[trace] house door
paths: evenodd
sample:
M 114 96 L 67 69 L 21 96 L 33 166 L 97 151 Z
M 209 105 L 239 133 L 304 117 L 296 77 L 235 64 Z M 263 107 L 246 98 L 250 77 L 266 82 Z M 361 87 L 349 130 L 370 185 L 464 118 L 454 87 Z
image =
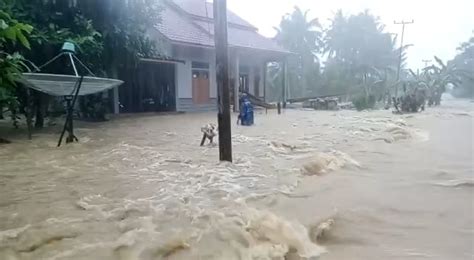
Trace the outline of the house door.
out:
M 210 101 L 210 88 L 209 71 L 205 70 L 193 70 L 192 81 L 192 95 L 193 103 L 196 104 L 208 104 Z

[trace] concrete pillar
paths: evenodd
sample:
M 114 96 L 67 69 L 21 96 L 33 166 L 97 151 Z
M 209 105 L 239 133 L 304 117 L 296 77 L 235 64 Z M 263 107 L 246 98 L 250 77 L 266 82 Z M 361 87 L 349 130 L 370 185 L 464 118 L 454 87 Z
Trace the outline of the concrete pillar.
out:
M 264 95 L 264 75 L 265 67 L 260 64 L 259 68 L 259 72 L 258 70 L 260 76 L 259 87 L 258 85 L 259 91 L 259 97 L 263 97 Z
M 239 112 L 240 110 L 239 98 L 239 94 L 240 80 L 239 82 L 240 74 L 240 62 L 238 53 L 235 53 L 234 60 L 233 68 L 234 84 L 234 112 Z
M 255 66 L 251 65 L 250 67 L 249 65 L 249 72 L 248 76 L 249 80 L 249 93 L 253 95 L 255 94 L 255 87 L 259 87 L 257 86 L 255 86 L 255 74 L 256 76 L 255 70 Z
M 284 63 L 284 80 L 285 78 L 284 85 L 284 104 L 286 103 L 289 96 L 290 96 L 289 89 L 289 84 L 288 67 L 288 62 L 285 58 Z
M 263 99 L 265 101 L 267 101 L 266 96 L 267 74 L 267 61 L 263 62 L 262 71 L 262 87 Z
M 282 93 L 282 100 L 283 108 L 286 108 L 286 104 L 288 92 L 288 81 L 289 83 L 288 76 L 288 65 L 286 60 L 284 60 L 283 63 L 283 76 Z

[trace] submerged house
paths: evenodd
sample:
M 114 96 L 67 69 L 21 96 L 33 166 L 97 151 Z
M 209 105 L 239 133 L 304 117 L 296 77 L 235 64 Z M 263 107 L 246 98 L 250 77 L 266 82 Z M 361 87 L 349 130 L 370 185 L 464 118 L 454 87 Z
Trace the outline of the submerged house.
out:
M 217 91 L 216 79 L 214 37 L 213 4 L 205 0 L 165 0 L 160 23 L 154 28 L 150 29 L 149 35 L 158 41 L 164 52 L 166 58 L 160 59 L 142 59 L 134 76 L 121 76 L 126 83 L 114 92 L 115 113 L 147 112 L 156 111 L 203 111 L 216 109 Z M 232 12 L 228 11 L 229 72 L 231 84 L 231 98 L 234 104 L 239 92 L 244 91 L 261 98 L 265 97 L 265 72 L 268 62 L 284 61 L 289 52 L 276 44 L 273 40 L 260 35 L 255 27 Z

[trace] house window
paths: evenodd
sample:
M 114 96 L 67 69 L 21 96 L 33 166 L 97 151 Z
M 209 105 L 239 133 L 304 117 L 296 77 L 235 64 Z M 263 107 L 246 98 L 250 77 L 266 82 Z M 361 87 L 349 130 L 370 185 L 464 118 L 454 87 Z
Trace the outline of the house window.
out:
M 208 79 L 209 79 L 209 63 L 201 62 L 192 62 L 192 75 L 193 79 L 199 78 Z
M 209 70 L 209 63 L 203 62 L 192 62 L 192 68 L 195 69 Z

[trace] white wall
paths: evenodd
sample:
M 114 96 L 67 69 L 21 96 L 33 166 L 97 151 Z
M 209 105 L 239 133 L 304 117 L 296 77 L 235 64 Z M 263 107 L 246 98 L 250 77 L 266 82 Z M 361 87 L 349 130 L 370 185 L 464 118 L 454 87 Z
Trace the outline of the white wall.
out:
M 185 64 L 179 63 L 178 64 L 176 69 L 177 77 L 178 98 L 192 98 L 192 61 L 205 62 L 209 63 L 210 92 L 210 98 L 216 98 L 217 96 L 216 72 L 215 65 L 215 55 L 213 50 L 201 48 L 196 48 L 181 46 L 175 46 L 173 53 L 174 58 L 185 61 Z
M 216 61 L 214 53 L 213 52 L 210 56 L 209 54 L 209 63 L 210 67 L 209 68 L 210 86 L 210 98 L 217 98 L 217 89 L 216 66 Z
M 186 64 L 179 63 L 177 64 L 176 69 L 177 80 L 176 84 L 177 88 L 177 97 L 180 98 L 192 98 L 192 78 L 191 61 L 189 60 L 184 60 Z

